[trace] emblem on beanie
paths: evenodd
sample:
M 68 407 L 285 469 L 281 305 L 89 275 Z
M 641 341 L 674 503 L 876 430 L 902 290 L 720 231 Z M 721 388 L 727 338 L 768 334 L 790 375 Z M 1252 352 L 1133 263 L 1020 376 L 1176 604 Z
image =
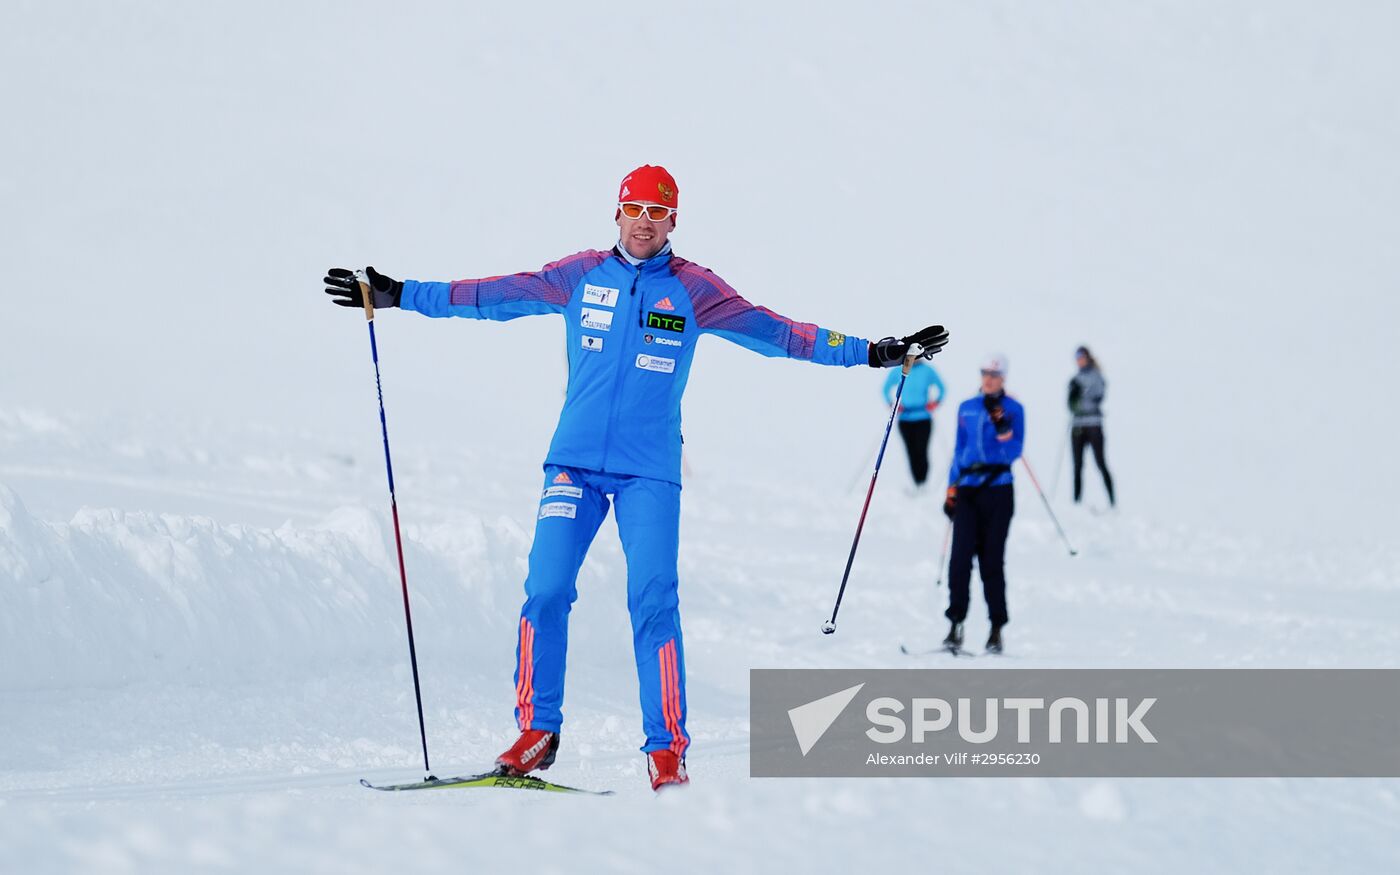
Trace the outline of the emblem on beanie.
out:
M 663 202 L 670 202 L 674 200 L 675 196 L 675 190 L 664 182 L 660 181 L 656 185 Z

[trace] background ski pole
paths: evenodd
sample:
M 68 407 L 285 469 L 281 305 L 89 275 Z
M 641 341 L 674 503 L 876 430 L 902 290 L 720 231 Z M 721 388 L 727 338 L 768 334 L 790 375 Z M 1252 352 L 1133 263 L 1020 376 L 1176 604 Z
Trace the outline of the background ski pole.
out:
M 854 473 L 849 483 L 846 494 L 854 492 L 867 465 L 872 457 L 877 454 L 880 448 L 878 444 L 871 447 L 870 451 L 865 454 L 861 457 L 860 464 Z
M 1040 496 L 1044 505 L 1068 551 L 1070 556 L 1077 556 L 1077 550 L 1073 547 L 1055 515 L 1027 459 L 1022 455 L 1021 460 L 1027 471 L 1036 490 Z
M 376 379 L 376 384 L 389 490 L 391 499 L 391 508 L 411 663 L 425 771 L 431 772 L 427 746 L 421 691 L 409 600 L 398 510 L 397 505 L 384 406 L 374 323 L 373 292 L 366 281 L 363 272 L 357 272 L 356 277 L 364 302 Z M 428 774 L 425 780 L 433 780 L 434 776 Z
M 1052 499 L 1058 496 L 1058 485 L 1064 460 L 1069 451 L 1070 436 L 1072 429 L 1072 416 L 1069 424 L 1067 424 L 1063 434 L 1062 445 L 1056 461 L 1055 471 L 1052 481 L 1052 488 L 1050 494 Z
M 936 584 L 936 588 L 941 588 L 941 586 L 947 563 L 947 557 L 953 526 L 953 522 L 950 518 L 946 527 L 945 532 L 942 549 L 940 554 L 939 571 L 939 575 Z
M 833 634 L 836 630 L 836 619 L 848 580 L 866 517 L 895 417 L 899 408 L 903 387 L 914 362 L 923 354 L 923 348 L 917 343 L 910 345 L 903 364 L 901 378 L 898 385 L 883 438 L 880 445 L 869 486 L 830 620 L 824 623 L 821 628 L 824 634 Z

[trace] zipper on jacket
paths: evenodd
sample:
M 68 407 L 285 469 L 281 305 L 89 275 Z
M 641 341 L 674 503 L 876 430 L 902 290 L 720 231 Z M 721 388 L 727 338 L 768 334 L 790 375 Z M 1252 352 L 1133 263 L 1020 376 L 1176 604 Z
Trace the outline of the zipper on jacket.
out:
M 623 350 L 618 358 L 610 409 L 604 440 L 604 447 L 602 467 L 605 473 L 607 469 L 607 462 L 612 434 L 615 429 L 617 404 L 623 381 L 625 359 L 630 353 L 630 345 L 625 342 L 631 338 L 627 336 L 622 339 Z M 641 275 L 641 266 L 636 266 L 633 280 L 629 293 L 629 298 L 636 298 L 638 281 Z

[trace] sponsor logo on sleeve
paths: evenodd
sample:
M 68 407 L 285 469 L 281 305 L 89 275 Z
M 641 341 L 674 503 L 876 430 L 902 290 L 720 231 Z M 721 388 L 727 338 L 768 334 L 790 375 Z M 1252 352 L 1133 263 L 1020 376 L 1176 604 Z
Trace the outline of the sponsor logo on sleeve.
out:
M 674 315 L 652 311 L 647 313 L 646 328 L 655 329 L 676 333 L 683 333 L 685 329 L 686 317 Z
M 581 487 L 560 485 L 562 486 L 551 486 L 545 489 L 542 497 L 546 499 L 561 497 L 573 498 L 578 499 L 582 497 L 583 491 Z
M 566 471 L 560 471 L 553 479 L 553 484 L 572 484 L 573 481 Z
M 590 351 L 601 352 L 603 348 L 604 338 L 593 335 L 583 335 L 581 339 L 582 348 Z
M 614 312 L 609 310 L 597 310 L 583 307 L 581 314 L 581 327 L 599 331 L 610 331 Z
M 829 331 L 827 340 L 828 346 L 835 348 L 843 345 L 847 337 L 843 333 L 835 331 Z
M 643 354 L 639 354 L 636 359 L 636 367 L 644 370 L 668 374 L 673 373 L 675 368 L 675 360 L 671 358 L 664 358 Z
M 566 502 L 552 502 L 541 505 L 539 512 L 539 519 L 544 519 L 554 517 L 560 517 L 572 519 L 576 518 L 577 506 L 574 504 Z
M 620 293 L 620 289 L 585 284 L 583 291 L 583 303 L 609 307 L 615 307 Z

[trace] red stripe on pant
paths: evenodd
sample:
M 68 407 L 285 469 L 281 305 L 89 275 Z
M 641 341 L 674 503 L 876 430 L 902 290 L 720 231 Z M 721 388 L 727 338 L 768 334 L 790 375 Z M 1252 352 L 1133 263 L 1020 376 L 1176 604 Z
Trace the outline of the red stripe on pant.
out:
M 662 697 L 663 713 L 668 732 L 673 736 L 669 747 L 678 757 L 682 757 L 689 742 L 680 729 L 681 715 L 681 708 L 678 663 L 674 638 L 660 648 L 658 655 Z
M 518 669 L 517 700 L 519 729 L 523 730 L 531 728 L 534 692 L 533 683 L 533 645 L 535 630 L 526 618 L 522 617 L 520 623 L 520 653 Z

